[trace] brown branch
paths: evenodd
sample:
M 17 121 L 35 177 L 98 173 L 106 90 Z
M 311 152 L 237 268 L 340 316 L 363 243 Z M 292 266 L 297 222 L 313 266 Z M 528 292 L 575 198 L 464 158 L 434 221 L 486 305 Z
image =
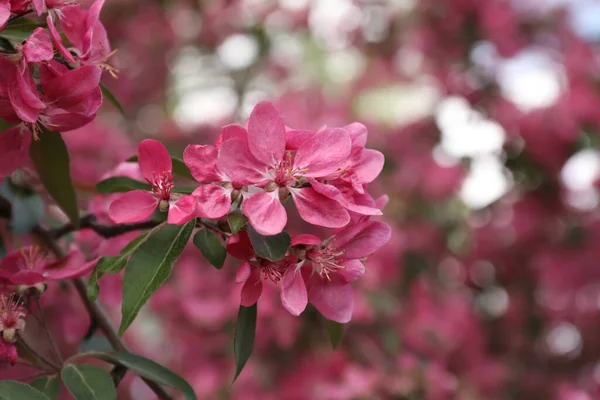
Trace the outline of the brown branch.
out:
M 96 221 L 96 215 L 90 214 L 80 220 L 80 225 L 77 227 L 69 223 L 59 228 L 47 231 L 54 240 L 73 232 L 84 229 L 90 229 L 105 238 L 112 238 L 129 232 L 153 228 L 160 224 L 160 222 L 151 220 L 137 223 L 126 224 L 108 225 L 98 224 Z
M 72 281 L 89 314 L 93 324 L 96 324 L 98 328 L 102 331 L 113 348 L 118 351 L 123 352 L 129 351 L 122 340 L 118 335 L 109 318 L 98 301 L 90 301 L 87 296 L 87 286 L 84 278 L 77 278 Z M 51 235 L 44 229 L 37 225 L 31 233 L 58 258 L 65 256 L 65 253 L 60 246 L 56 243 Z M 172 398 L 160 385 L 153 381 L 145 378 L 141 378 L 161 400 L 172 400 Z M 123 366 L 116 366 L 121 370 L 123 370 Z M 118 372 L 122 379 L 123 372 Z

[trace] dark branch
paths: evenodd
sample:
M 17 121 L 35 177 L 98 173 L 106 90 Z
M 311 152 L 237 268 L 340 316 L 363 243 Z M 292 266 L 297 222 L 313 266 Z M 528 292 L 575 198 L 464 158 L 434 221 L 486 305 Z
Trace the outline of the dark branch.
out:
M 58 239 L 63 236 L 78 230 L 86 229 L 90 229 L 105 238 L 112 238 L 129 232 L 154 228 L 161 223 L 157 221 L 145 221 L 137 223 L 126 224 L 108 225 L 98 224 L 96 221 L 96 215 L 90 214 L 80 220 L 80 226 L 76 227 L 69 223 L 59 228 L 47 231 L 53 239 Z

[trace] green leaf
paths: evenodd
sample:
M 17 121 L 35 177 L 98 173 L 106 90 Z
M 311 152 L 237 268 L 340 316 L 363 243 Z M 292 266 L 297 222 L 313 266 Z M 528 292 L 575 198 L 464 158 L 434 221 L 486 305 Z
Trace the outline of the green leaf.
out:
M 113 364 L 120 364 L 136 372 L 139 376 L 153 381 L 159 384 L 179 389 L 184 395 L 186 400 L 198 400 L 191 386 L 182 378 L 168 369 L 155 362 L 135 354 L 124 352 L 94 352 L 89 355 Z
M 0 186 L 0 193 L 11 205 L 12 210 L 10 224 L 11 229 L 14 233 L 21 234 L 29 233 L 43 218 L 45 213 L 45 207 L 42 198 L 30 189 L 22 188 L 14 186 L 7 177 Z
M 219 238 L 213 233 L 206 229 L 202 229 L 196 233 L 193 239 L 194 245 L 200 250 L 203 255 L 215 268 L 220 269 L 223 267 L 227 253 Z
M 125 112 L 123 107 L 118 99 L 111 90 L 102 83 L 100 83 L 100 88 L 104 98 L 108 99 L 111 104 L 113 104 L 122 115 L 125 116 Z
M 50 400 L 45 394 L 36 389 L 29 385 L 24 384 L 19 382 L 5 380 L 0 382 L 0 400 Z
M 344 333 L 344 325 L 340 323 L 333 321 L 329 320 L 325 320 L 325 324 L 329 339 L 332 346 L 335 350 L 339 346 L 342 340 Z
M 172 165 L 172 170 L 173 174 L 174 174 L 187 179 L 194 180 L 194 179 L 189 169 L 182 159 L 175 156 L 171 155 Z M 138 162 L 138 155 L 129 158 L 125 161 L 132 162 Z
M 246 218 L 240 210 L 235 210 L 228 214 L 227 219 L 229 226 L 231 230 L 232 234 L 237 234 L 238 232 L 248 221 L 247 216 Z
M 125 270 L 123 289 L 122 314 L 122 319 L 118 335 L 122 335 L 131 324 L 139 312 L 141 308 L 158 288 L 170 275 L 173 265 L 180 255 L 187 243 L 195 226 L 195 219 L 182 226 L 178 225 L 165 225 L 152 236 L 147 239 L 132 255 Z
M 116 390 L 110 374 L 105 370 L 97 366 L 80 364 L 76 365 L 72 364 L 68 364 L 61 370 L 61 378 L 66 387 L 76 400 L 116 400 Z
M 121 251 L 119 256 L 110 256 L 102 257 L 96 265 L 88 281 L 87 292 L 88 299 L 91 301 L 95 301 L 99 294 L 99 288 L 98 281 L 104 274 L 108 273 L 115 274 L 120 272 L 125 266 L 128 259 L 131 255 L 149 235 L 156 231 L 152 229 L 152 231 L 142 234 L 131 242 Z
M 56 375 L 40 378 L 31 383 L 31 386 L 35 388 L 46 395 L 52 400 L 56 400 L 60 393 L 60 384 L 58 379 Z
M 111 177 L 97 183 L 95 188 L 97 192 L 104 194 L 113 193 L 127 192 L 133 190 L 151 190 L 152 186 L 149 184 L 141 182 L 125 176 L 119 176 L 115 177 Z
M 278 261 L 284 258 L 291 243 L 291 239 L 288 233 L 284 232 L 271 236 L 264 236 L 257 233 L 251 225 L 248 224 L 247 231 L 253 247 L 257 255 L 271 261 Z
M 49 194 L 70 219 L 74 226 L 79 226 L 79 212 L 76 195 L 70 175 L 69 156 L 67 148 L 60 134 L 56 132 L 44 130 L 41 134 L 39 140 L 34 140 L 30 147 L 30 157 L 38 173 L 40 179 Z
M 240 306 L 236 323 L 234 338 L 234 350 L 236 365 L 235 375 L 233 381 L 236 380 L 252 353 L 254 344 L 255 336 L 257 312 L 257 305 L 256 303 L 250 307 Z
M 184 194 L 190 194 L 197 188 L 195 187 L 179 187 L 177 186 L 172 189 L 172 192 Z

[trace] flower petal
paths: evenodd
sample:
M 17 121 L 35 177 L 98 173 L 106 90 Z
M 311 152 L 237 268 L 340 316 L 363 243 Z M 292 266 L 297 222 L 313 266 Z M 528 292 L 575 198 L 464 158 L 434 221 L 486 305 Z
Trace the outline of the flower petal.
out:
M 327 319 L 341 323 L 346 323 L 351 320 L 354 304 L 354 300 L 351 285 L 344 283 L 331 282 L 324 280 L 317 275 L 314 275 L 309 282 L 308 293 L 308 297 L 310 301 L 321 314 Z
M 352 147 L 354 148 L 359 147 L 364 148 L 367 142 L 368 131 L 365 125 L 360 123 L 356 122 L 350 124 L 343 127 L 349 135 L 352 141 Z
M 15 126 L 0 133 L 0 177 L 8 176 L 17 169 L 26 165 L 29 158 L 29 147 L 31 143 L 32 135 L 28 129 L 22 126 Z
M 23 46 L 23 54 L 27 63 L 46 61 L 51 60 L 54 55 L 54 49 L 50 38 L 47 32 L 42 28 L 36 28 L 29 38 L 28 38 Z
M 345 268 L 338 270 L 338 271 L 344 278 L 347 282 L 351 282 L 356 280 L 361 277 L 365 274 L 365 267 L 363 263 L 359 260 L 355 259 L 348 259 L 342 263 Z
M 222 143 L 219 149 L 218 160 L 217 165 L 219 170 L 232 180 L 231 181 L 245 186 L 259 183 L 265 181 L 265 177 L 268 169 L 267 165 L 257 160 L 250 152 L 248 145 L 245 141 L 238 139 L 230 139 Z
M 283 307 L 293 315 L 298 316 L 305 310 L 308 302 L 308 296 L 306 287 L 303 276 L 300 272 L 295 270 L 294 266 L 292 266 L 287 268 L 286 272 L 285 272 L 281 281 L 281 289 L 280 296 Z
M 346 250 L 344 257 L 347 259 L 358 259 L 370 255 L 387 243 L 391 235 L 391 229 L 389 225 L 383 222 L 377 221 L 363 221 L 353 225 L 349 226 L 338 233 L 332 243 L 337 248 Z
M 294 236 L 291 241 L 290 247 L 301 245 L 320 245 L 322 241 L 319 237 L 309 234 L 300 234 Z
M 282 232 L 287 222 L 287 215 L 285 209 L 281 203 L 278 196 L 278 191 L 272 192 L 262 192 L 251 196 L 243 205 L 243 212 L 249 219 L 251 225 L 260 235 L 275 235 Z
M 168 224 L 174 224 L 181 225 L 186 223 L 195 218 L 197 211 L 197 206 L 198 200 L 194 196 L 188 195 L 190 196 L 184 196 L 173 202 L 170 202 L 168 213 Z
M 184 151 L 183 158 L 193 177 L 200 183 L 217 182 L 221 180 L 217 172 L 218 149 L 216 147 L 208 145 L 188 145 Z
M 300 215 L 305 221 L 315 225 L 331 228 L 341 228 L 348 224 L 350 217 L 345 208 L 336 201 L 329 198 L 317 192 L 311 188 L 304 188 L 300 189 L 289 189 L 293 197 L 294 202 Z
M 298 150 L 304 142 L 311 138 L 317 134 L 315 131 L 300 130 L 288 129 L 286 132 L 286 150 Z
M 149 217 L 155 210 L 159 202 L 160 201 L 150 193 L 142 190 L 135 190 L 126 193 L 122 196 L 110 204 L 109 209 L 109 217 L 116 223 L 127 223 L 141 221 Z
M 238 283 L 242 283 L 248 280 L 252 272 L 252 266 L 247 262 L 243 262 L 238 269 L 236 273 L 235 282 Z
M 241 292 L 241 299 L 240 304 L 245 307 L 249 307 L 256 303 L 260 297 L 262 290 L 262 281 L 260 278 L 260 272 L 259 268 L 251 267 L 251 272 L 249 277 L 245 282 Z
M 336 201 L 347 209 L 362 215 L 382 215 L 382 212 L 377 208 L 356 204 L 352 199 L 348 199 L 336 186 L 321 183 L 313 179 L 310 179 L 311 187 L 317 192 L 327 197 Z
M 254 157 L 266 164 L 271 165 L 278 164 L 282 159 L 285 151 L 286 141 L 285 126 L 282 117 L 272 103 L 268 102 L 261 102 L 254 107 L 248 121 L 248 143 L 250 151 Z
M 228 254 L 238 259 L 245 260 L 254 256 L 254 250 L 251 244 L 248 234 L 244 231 L 240 231 L 235 235 L 231 235 L 227 240 L 226 248 Z
M 157 174 L 159 175 L 165 172 L 170 172 L 172 169 L 172 162 L 169 154 L 166 148 L 160 141 L 152 139 L 146 139 L 139 144 L 138 151 L 138 161 L 142 174 L 146 180 L 152 182 Z
M 351 158 L 352 168 L 353 172 L 355 173 L 361 184 L 369 183 L 376 179 L 382 170 L 385 162 L 384 155 L 379 151 L 368 149 L 364 149 Z
M 303 169 L 308 169 L 304 176 L 313 177 L 319 177 L 326 176 L 340 169 L 344 168 L 351 151 L 351 141 L 346 131 L 338 128 L 328 129 L 315 135 L 303 143 L 297 151 L 294 161 L 294 168 Z
M 55 45 L 59 52 L 68 63 L 75 64 L 75 61 L 71 53 L 67 49 L 64 44 L 60 35 L 50 15 L 48 15 L 46 19 L 47 25 Z
M 44 88 L 44 102 L 54 107 L 63 108 L 71 107 L 87 99 L 98 87 L 102 71 L 99 67 L 92 65 L 84 65 L 82 67 L 68 71 L 62 75 L 50 81 Z
M 19 70 L 15 67 L 8 89 L 8 93 L 10 101 L 15 112 L 20 119 L 25 122 L 32 123 L 36 122 L 40 112 L 46 107 L 43 102 L 38 98 L 35 86 L 28 84 Z M 29 73 L 28 68 L 24 73 Z
M 219 218 L 227 214 L 231 208 L 231 189 L 226 189 L 218 185 L 210 184 L 197 187 L 192 194 L 198 200 L 198 216 L 202 218 Z
M 42 274 L 47 280 L 51 280 L 72 279 L 86 275 L 93 270 L 99 259 L 98 258 L 88 261 L 86 261 L 82 253 L 78 251 L 75 251 L 67 256 L 65 261 L 57 264 L 49 265 L 48 268 L 43 271 Z

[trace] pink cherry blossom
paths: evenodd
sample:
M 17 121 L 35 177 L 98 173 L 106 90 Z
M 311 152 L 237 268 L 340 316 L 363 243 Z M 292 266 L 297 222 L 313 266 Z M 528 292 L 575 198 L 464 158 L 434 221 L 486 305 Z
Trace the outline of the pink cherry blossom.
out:
M 65 279 L 70 279 L 86 275 L 92 270 L 98 260 L 86 261 L 82 254 L 74 249 L 66 256 L 58 259 L 54 259 L 43 252 L 36 246 L 30 246 L 21 248 L 10 253 L 3 258 L 0 262 L 0 279 L 8 283 L 15 285 L 24 285 L 31 286 L 50 281 Z
M 346 210 L 337 202 L 319 193 L 311 187 L 305 186 L 309 178 L 324 177 L 341 169 L 350 154 L 351 144 L 349 135 L 342 129 L 329 129 L 314 135 L 304 142 L 293 155 L 291 151 L 286 151 L 286 130 L 282 118 L 271 103 L 262 102 L 255 107 L 248 121 L 247 138 L 236 137 L 224 141 L 219 150 L 218 167 L 234 181 L 244 185 L 256 185 L 264 190 L 250 196 L 243 204 L 243 211 L 254 228 L 263 235 L 273 235 L 282 231 L 287 221 L 287 215 L 281 201 L 291 195 L 301 217 L 311 224 L 334 228 L 344 227 L 349 221 L 349 216 Z
M 72 66 L 77 67 L 90 64 L 98 66 L 116 76 L 116 69 L 107 64 L 107 60 L 112 54 L 106 31 L 103 24 L 99 19 L 100 12 L 104 4 L 105 0 L 96 0 L 88 10 L 83 9 L 80 5 L 70 5 L 61 9 L 59 16 L 62 30 L 73 47 L 69 48 L 65 47 L 58 31 L 51 16 L 47 17 L 46 21 L 52 37 L 59 52 Z
M 357 224 L 348 226 L 339 232 L 332 238 L 322 242 L 318 237 L 308 234 L 296 235 L 292 241 L 292 247 L 297 247 L 305 252 L 304 259 L 293 268 L 286 272 L 285 283 L 282 287 L 282 298 L 285 298 L 284 307 L 297 316 L 306 306 L 306 291 L 308 291 L 308 300 L 328 319 L 342 323 L 346 323 L 351 319 L 353 308 L 353 294 L 349 283 L 354 281 L 364 274 L 365 268 L 361 260 L 379 249 L 389 240 L 391 233 L 389 225 L 376 221 L 364 221 Z M 304 283 L 299 283 L 305 279 L 301 271 L 307 267 L 311 270 L 306 283 L 307 288 L 303 290 Z
M 172 192 L 174 186 L 171 159 L 165 147 L 159 141 L 152 139 L 146 139 L 139 144 L 138 151 L 138 162 L 142 175 L 151 186 L 151 191 L 139 190 L 134 190 L 126 193 L 116 200 L 112 202 L 109 208 L 109 216 L 115 223 L 125 223 L 141 221 L 149 217 L 159 205 L 165 212 L 168 208 L 168 222 L 172 224 L 183 224 L 192 219 L 196 213 L 196 200 L 191 196 L 181 196 Z

